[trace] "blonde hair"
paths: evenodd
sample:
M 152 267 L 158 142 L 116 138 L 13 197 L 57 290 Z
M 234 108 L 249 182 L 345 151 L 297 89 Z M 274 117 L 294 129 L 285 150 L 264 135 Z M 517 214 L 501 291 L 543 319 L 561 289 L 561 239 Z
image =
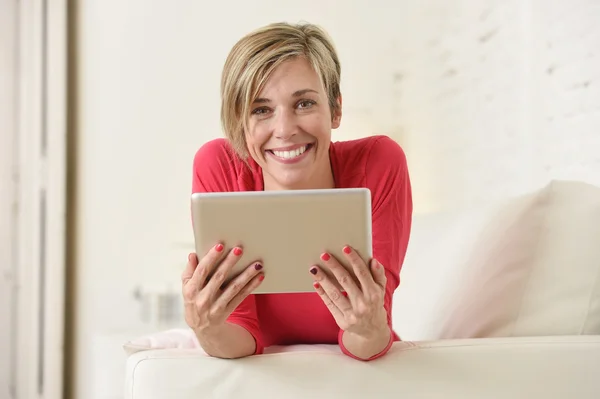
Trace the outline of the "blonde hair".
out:
M 282 22 L 268 25 L 258 29 L 241 38 L 233 47 L 227 58 L 223 69 L 221 81 L 221 122 L 225 135 L 238 155 L 243 159 L 247 159 L 248 153 L 244 131 L 246 130 L 251 105 L 255 100 L 273 71 L 284 61 L 297 57 L 306 57 L 320 78 L 321 82 L 327 93 L 329 104 L 332 114 L 338 107 L 338 98 L 340 94 L 340 84 L 341 66 L 333 42 L 323 29 L 313 24 L 291 24 Z

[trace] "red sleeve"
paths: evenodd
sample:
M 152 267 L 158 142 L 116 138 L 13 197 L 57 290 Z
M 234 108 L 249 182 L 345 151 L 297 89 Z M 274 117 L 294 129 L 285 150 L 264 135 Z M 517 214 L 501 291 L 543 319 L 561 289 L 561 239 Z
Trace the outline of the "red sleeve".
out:
M 411 229 L 413 205 L 412 200 L 412 193 L 406 158 L 403 150 L 396 142 L 386 136 L 380 136 L 372 146 L 367 159 L 365 170 L 367 187 L 371 190 L 372 200 L 372 225 L 373 257 L 379 261 L 385 268 L 387 280 L 384 305 L 387 312 L 388 324 L 392 329 L 392 302 L 393 294 L 400 282 L 400 273 L 407 249 Z M 399 339 L 392 330 L 392 338 L 386 348 L 380 353 L 374 356 L 370 360 L 383 356 L 389 349 L 394 341 Z M 349 356 L 353 357 L 342 344 L 342 331 L 338 337 L 338 342 L 343 352 Z
M 237 191 L 237 184 L 238 174 L 236 164 L 235 156 L 232 150 L 224 139 L 215 139 L 204 144 L 197 152 L 194 158 L 193 167 L 192 193 L 205 192 L 228 192 Z M 238 325 L 246 329 L 253 337 L 256 343 L 256 347 L 255 354 L 262 354 L 264 349 L 260 332 L 256 309 L 255 296 L 250 295 L 236 308 L 228 318 L 227 322 Z

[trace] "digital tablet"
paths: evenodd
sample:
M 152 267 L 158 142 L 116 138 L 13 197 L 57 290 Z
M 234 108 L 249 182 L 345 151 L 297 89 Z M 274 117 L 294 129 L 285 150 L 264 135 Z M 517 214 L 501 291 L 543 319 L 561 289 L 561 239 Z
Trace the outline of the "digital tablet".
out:
M 262 261 L 265 278 L 254 294 L 274 293 L 314 292 L 312 276 L 308 273 L 311 265 L 320 265 L 327 272 L 319 256 L 325 251 L 331 254 L 355 276 L 343 253 L 343 247 L 350 244 L 367 263 L 372 258 L 371 192 L 365 188 L 346 189 L 293 190 L 277 191 L 214 193 L 193 193 L 191 199 L 191 206 L 196 253 L 200 260 L 216 243 L 221 242 L 225 245 L 224 256 L 237 244 L 243 248 L 242 256 L 228 277 L 229 281 L 254 262 Z

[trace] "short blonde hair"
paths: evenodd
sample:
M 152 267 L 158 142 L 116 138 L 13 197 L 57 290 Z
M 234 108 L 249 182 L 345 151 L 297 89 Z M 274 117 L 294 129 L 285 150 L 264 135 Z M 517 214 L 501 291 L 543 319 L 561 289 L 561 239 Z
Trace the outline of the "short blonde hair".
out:
M 312 24 L 291 24 L 282 22 L 267 25 L 252 32 L 242 38 L 234 45 L 227 58 L 223 69 L 221 81 L 221 122 L 225 135 L 238 155 L 244 160 L 248 158 L 248 153 L 244 131 L 246 130 L 251 106 L 272 73 L 284 61 L 297 57 L 305 57 L 317 73 L 327 93 L 332 116 L 339 105 L 341 67 L 336 50 L 328 34 L 321 28 Z

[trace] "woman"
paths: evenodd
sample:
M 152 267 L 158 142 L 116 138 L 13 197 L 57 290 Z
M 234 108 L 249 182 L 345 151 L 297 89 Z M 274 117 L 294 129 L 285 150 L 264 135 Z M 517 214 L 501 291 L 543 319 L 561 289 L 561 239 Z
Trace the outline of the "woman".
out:
M 343 353 L 355 359 L 372 360 L 384 355 L 398 337 L 391 329 L 392 296 L 399 283 L 399 274 L 406 250 L 411 226 L 412 206 L 411 188 L 404 152 L 394 141 L 382 135 L 344 142 L 331 142 L 331 131 L 341 125 L 342 99 L 340 92 L 340 64 L 334 46 L 324 31 L 311 24 L 295 25 L 279 23 L 266 26 L 242 38 L 232 49 L 224 66 L 221 85 L 222 104 L 221 117 L 227 139 L 217 139 L 204 144 L 195 155 L 193 170 L 193 192 L 217 192 L 368 187 L 372 192 L 373 248 L 374 258 L 367 265 L 347 246 L 344 251 L 361 283 L 357 285 L 335 259 L 325 252 L 320 257 L 344 288 L 343 295 L 317 266 L 307 264 L 307 277 L 314 280 L 315 293 L 275 294 L 251 294 L 265 278 L 260 263 L 251 265 L 227 286 L 221 287 L 223 280 L 242 254 L 243 248 L 235 247 L 220 264 L 214 264 L 225 246 L 220 242 L 200 259 L 192 252 L 182 276 L 186 323 L 195 331 L 201 346 L 210 355 L 223 358 L 237 358 L 261 353 L 266 346 L 295 344 L 338 343 Z M 218 272 L 207 284 L 206 277 L 214 268 Z

